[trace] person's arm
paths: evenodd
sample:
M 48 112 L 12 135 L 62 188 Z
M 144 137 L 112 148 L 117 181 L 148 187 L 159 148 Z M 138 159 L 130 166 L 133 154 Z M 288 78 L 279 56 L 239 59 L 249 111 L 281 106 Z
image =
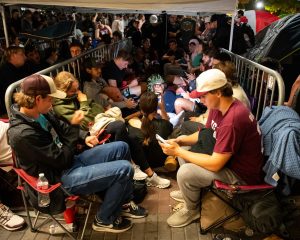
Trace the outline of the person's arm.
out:
M 104 26 L 108 29 L 109 33 L 109 36 L 112 37 L 112 30 L 110 26 L 106 25 Z
M 233 154 L 229 153 L 221 153 L 223 154 L 213 152 L 213 154 L 211 155 L 199 153 L 191 152 L 182 148 L 176 143 L 171 141 L 166 141 L 169 143 L 167 144 L 159 143 L 162 148 L 163 152 L 167 155 L 179 157 L 183 159 L 188 162 L 193 163 L 210 171 L 217 172 L 222 169 L 229 160 Z
M 198 131 L 194 133 L 189 135 L 183 135 L 179 136 L 175 139 L 170 139 L 170 141 L 174 141 L 175 142 L 181 146 L 191 146 L 195 144 L 198 140 L 198 136 L 199 132 Z
M 117 87 L 117 81 L 114 79 L 108 79 L 107 81 L 109 86 L 113 87 Z
M 300 88 L 300 75 L 299 75 L 292 86 L 288 102 L 285 103 L 285 105 L 291 107 L 293 102 L 294 96 L 298 88 Z
M 160 114 L 162 119 L 169 121 L 169 117 L 165 109 L 164 95 L 161 95 L 161 98 L 159 103 L 158 103 L 160 110 Z

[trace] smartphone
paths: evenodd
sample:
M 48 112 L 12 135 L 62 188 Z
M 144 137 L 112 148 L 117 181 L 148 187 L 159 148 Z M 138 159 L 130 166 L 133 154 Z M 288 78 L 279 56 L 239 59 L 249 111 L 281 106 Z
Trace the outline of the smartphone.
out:
M 170 143 L 166 143 L 168 142 L 160 136 L 161 135 L 156 134 L 156 139 L 160 142 L 165 144 L 169 144 Z

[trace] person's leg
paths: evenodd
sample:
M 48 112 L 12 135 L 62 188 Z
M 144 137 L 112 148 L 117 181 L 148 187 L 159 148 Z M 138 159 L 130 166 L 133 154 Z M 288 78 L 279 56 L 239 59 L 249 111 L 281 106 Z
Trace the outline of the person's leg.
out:
M 179 170 L 178 169 L 177 178 L 178 183 L 181 193 L 181 195 L 185 203 L 183 208 L 176 212 L 168 218 L 167 223 L 172 227 L 183 227 L 189 224 L 200 217 L 200 205 L 201 189 L 210 185 L 214 179 L 218 179 L 230 183 L 234 183 L 243 182 L 230 170 L 225 168 L 217 172 L 212 172 L 205 169 L 194 164 L 190 163 L 182 164 Z
M 120 213 L 122 205 L 131 198 L 132 190 L 132 184 L 133 170 L 129 160 L 130 160 L 130 155 L 128 145 L 123 142 L 116 142 L 95 147 L 82 153 L 81 155 L 76 156 L 72 168 L 64 172 L 61 179 L 64 187 L 72 193 L 77 194 L 90 194 L 106 190 L 105 198 L 101 207 L 97 213 L 97 218 L 106 223 L 112 223 Z
M 227 168 L 223 168 L 223 169 L 217 172 L 213 172 L 191 163 L 187 163 L 180 166 L 178 171 L 177 176 L 178 185 L 182 193 L 183 198 L 185 201 L 187 209 L 192 210 L 198 210 L 200 202 L 200 193 L 202 188 L 207 187 L 211 184 L 214 179 L 217 179 L 225 182 L 234 184 L 243 182 L 242 180 L 234 174 L 231 170 Z
M 127 143 L 128 143 L 128 132 L 127 132 L 125 123 L 121 121 L 116 121 L 109 123 L 105 129 L 107 133 L 112 134 L 113 134 L 114 138 L 113 140 L 116 141 L 123 141 Z
M 183 98 L 177 98 L 174 104 L 175 108 L 175 110 L 176 114 L 177 114 L 183 111 L 193 111 L 195 103 L 187 99 Z

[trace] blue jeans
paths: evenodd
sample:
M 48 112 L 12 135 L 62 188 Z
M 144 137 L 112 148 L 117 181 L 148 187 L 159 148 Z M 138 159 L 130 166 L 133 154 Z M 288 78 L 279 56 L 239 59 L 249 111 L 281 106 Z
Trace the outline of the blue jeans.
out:
M 122 205 L 132 197 L 132 189 L 133 169 L 130 162 L 131 157 L 128 145 L 124 142 L 118 141 L 120 142 L 115 142 L 96 146 L 74 157 L 74 161 L 72 167 L 64 172 L 61 179 L 64 187 L 70 192 L 74 194 L 91 194 L 103 191 L 105 191 L 105 196 L 102 204 L 97 213 L 97 218 L 107 224 L 112 223 L 120 214 Z

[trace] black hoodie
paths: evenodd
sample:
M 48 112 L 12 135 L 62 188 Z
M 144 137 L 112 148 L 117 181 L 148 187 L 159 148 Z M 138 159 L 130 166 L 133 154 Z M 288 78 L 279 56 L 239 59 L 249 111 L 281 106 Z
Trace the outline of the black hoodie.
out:
M 47 120 L 49 121 L 50 125 L 49 131 L 43 129 L 38 122 L 20 112 L 18 105 L 13 105 L 11 110 L 12 114 L 10 121 L 10 126 L 8 130 L 8 141 L 15 153 L 21 168 L 31 175 L 37 177 L 39 173 L 44 173 L 50 184 L 59 182 L 63 170 L 70 168 L 73 162 L 74 156 L 76 149 L 77 143 L 79 139 L 85 139 L 87 132 L 79 130 L 79 126 L 69 125 L 60 120 L 57 119 L 52 111 L 44 115 Z M 54 131 L 62 144 L 61 146 L 55 143 L 53 135 Z

